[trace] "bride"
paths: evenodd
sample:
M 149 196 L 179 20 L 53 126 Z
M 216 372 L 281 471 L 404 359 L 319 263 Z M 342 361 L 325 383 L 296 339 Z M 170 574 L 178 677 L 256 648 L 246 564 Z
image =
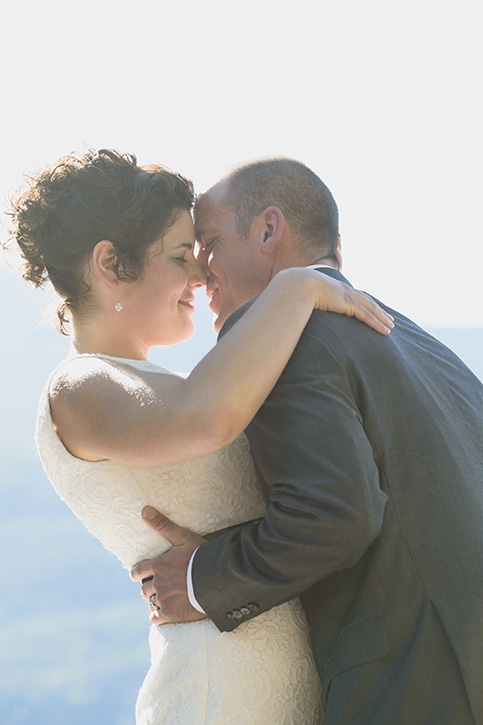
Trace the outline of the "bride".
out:
M 13 204 L 13 242 L 23 255 L 23 277 L 38 286 L 50 280 L 61 300 L 57 313 L 61 332 L 72 328 L 71 353 L 52 374 L 40 399 L 36 435 L 37 446 L 46 472 L 59 495 L 88 528 L 130 570 L 138 561 L 161 554 L 170 545 L 145 525 L 139 513 L 146 504 L 159 508 L 176 522 L 203 534 L 263 515 L 264 505 L 243 431 L 281 374 L 314 307 L 357 316 L 381 332 L 387 320 L 383 312 L 362 294 L 312 270 L 297 268 L 280 272 L 234 329 L 200 362 L 188 377 L 181 377 L 148 362 L 150 346 L 172 344 L 191 337 L 194 291 L 205 284 L 205 274 L 194 256 L 195 240 L 191 214 L 193 187 L 190 181 L 160 166 L 139 167 L 135 157 L 103 149 L 80 158 L 66 157 L 38 174 Z M 309 646 L 307 627 L 298 601 L 290 601 L 248 622 L 231 633 L 220 633 L 210 620 L 150 628 L 151 666 L 138 697 L 136 716 L 138 725 L 225 723 L 285 724 L 321 722 L 320 687 Z

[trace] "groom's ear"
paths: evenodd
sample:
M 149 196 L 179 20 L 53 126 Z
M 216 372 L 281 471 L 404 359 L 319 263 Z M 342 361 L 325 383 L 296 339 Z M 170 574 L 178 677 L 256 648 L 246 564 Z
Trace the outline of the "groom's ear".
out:
M 115 266 L 117 259 L 116 251 L 113 243 L 107 240 L 103 240 L 97 243 L 92 253 L 92 263 L 96 274 L 99 279 L 110 287 L 117 287 L 119 281 L 115 270 Z
M 282 236 L 285 224 L 284 215 L 280 208 L 273 206 L 266 208 L 259 216 L 259 231 L 261 246 L 262 254 L 270 254 L 274 252 Z

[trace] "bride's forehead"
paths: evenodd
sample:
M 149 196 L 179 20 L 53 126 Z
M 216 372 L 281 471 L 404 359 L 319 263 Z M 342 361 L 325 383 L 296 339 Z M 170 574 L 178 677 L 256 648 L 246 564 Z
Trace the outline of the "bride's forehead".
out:
M 171 226 L 165 231 L 164 238 L 168 240 L 176 240 L 182 237 L 188 241 L 194 241 L 194 224 L 190 212 L 186 211 L 182 211 Z
M 175 247 L 184 246 L 188 248 L 194 248 L 195 238 L 194 225 L 188 212 L 188 216 L 182 219 L 178 218 L 174 224 L 164 231 L 153 243 L 153 250 L 161 251 L 166 248 L 170 250 Z

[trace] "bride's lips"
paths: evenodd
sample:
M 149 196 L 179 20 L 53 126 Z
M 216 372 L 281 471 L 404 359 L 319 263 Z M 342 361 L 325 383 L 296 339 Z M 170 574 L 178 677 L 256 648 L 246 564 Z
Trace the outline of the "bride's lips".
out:
M 180 304 L 192 311 L 194 311 L 194 307 L 192 303 L 195 299 L 194 297 L 190 297 L 182 300 L 179 300 L 179 304 Z

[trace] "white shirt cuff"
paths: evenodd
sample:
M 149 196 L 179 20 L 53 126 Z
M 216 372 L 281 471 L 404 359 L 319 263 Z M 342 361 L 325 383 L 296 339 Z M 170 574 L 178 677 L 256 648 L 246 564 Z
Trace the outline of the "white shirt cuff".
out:
M 192 566 L 194 558 L 199 547 L 193 552 L 193 553 L 189 562 L 187 573 L 187 592 L 189 601 L 192 607 L 202 614 L 207 614 L 199 604 L 195 597 L 193 584 L 192 577 Z

